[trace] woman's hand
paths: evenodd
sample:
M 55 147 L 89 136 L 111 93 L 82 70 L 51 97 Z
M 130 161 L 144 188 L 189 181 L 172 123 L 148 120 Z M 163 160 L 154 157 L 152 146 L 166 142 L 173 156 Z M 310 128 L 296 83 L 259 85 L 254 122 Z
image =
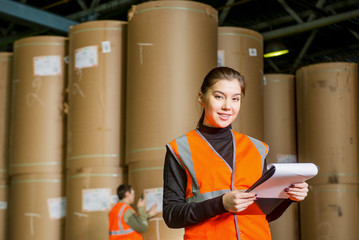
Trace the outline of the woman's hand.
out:
M 305 182 L 300 182 L 302 183 L 297 183 L 293 184 L 284 190 L 290 197 L 288 198 L 294 201 L 300 201 L 304 200 L 308 193 L 308 184 Z
M 225 193 L 222 198 L 223 204 L 225 209 L 230 212 L 240 212 L 244 210 L 249 206 L 254 203 L 254 202 L 257 198 L 256 199 L 256 194 L 252 193 L 247 193 L 237 190 L 236 190 Z

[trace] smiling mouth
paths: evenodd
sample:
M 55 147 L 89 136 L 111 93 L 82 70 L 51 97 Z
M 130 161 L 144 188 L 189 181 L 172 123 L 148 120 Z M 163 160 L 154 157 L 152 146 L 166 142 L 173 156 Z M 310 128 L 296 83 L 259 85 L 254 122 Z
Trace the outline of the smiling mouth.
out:
M 221 119 L 225 119 L 226 120 L 230 118 L 231 116 L 231 114 L 224 114 L 218 113 L 218 115 L 219 115 Z

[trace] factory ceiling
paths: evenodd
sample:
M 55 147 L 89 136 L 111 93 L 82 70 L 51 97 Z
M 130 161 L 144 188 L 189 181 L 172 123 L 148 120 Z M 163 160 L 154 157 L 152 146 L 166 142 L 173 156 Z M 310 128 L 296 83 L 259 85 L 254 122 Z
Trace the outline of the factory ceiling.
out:
M 231 26 L 251 29 L 262 34 L 265 48 L 271 40 L 280 40 L 289 50 L 288 54 L 277 57 L 264 59 L 264 73 L 294 73 L 298 68 L 311 64 L 325 62 L 352 62 L 359 63 L 359 0 L 217 0 L 198 1 L 209 5 L 218 10 L 219 26 Z M 127 13 L 131 6 L 146 2 L 138 0 L 19 0 L 15 1 L 9 0 L 0 0 L 0 51 L 12 51 L 14 41 L 24 37 L 40 35 L 67 35 L 68 27 L 83 22 L 97 20 L 120 20 L 127 21 Z

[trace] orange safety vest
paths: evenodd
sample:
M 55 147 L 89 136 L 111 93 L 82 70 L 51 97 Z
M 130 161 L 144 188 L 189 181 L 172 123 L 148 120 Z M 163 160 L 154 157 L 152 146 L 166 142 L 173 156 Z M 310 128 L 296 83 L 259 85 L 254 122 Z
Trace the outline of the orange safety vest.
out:
M 233 164 L 233 170 L 229 167 L 227 163 L 213 148 L 198 130 L 194 130 L 170 142 L 167 146 L 180 164 L 184 167 L 187 176 L 186 197 L 186 202 L 199 202 L 219 196 L 227 192 L 235 189 L 242 190 L 246 190 L 258 179 L 262 176 L 263 167 L 265 158 L 268 152 L 268 146 L 260 141 L 245 135 L 232 131 L 234 155 Z M 245 210 L 239 213 L 234 213 L 228 212 L 206 220 L 202 222 L 185 228 L 184 240 L 216 240 L 220 239 L 231 240 L 270 240 L 271 236 L 268 222 L 265 215 L 256 204 L 252 204 Z
M 124 239 L 129 240 L 141 240 L 143 239 L 142 234 L 139 233 L 132 229 L 124 220 L 124 214 L 128 209 L 132 209 L 133 211 L 133 208 L 127 204 L 122 202 L 118 202 L 112 209 L 109 214 L 109 240 L 120 240 Z

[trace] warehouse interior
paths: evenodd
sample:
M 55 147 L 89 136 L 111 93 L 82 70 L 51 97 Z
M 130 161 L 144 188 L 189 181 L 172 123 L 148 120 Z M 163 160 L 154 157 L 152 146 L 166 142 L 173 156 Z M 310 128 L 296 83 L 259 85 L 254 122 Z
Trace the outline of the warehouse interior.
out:
M 341 61 L 358 62 L 359 18 L 359 3 L 355 0 L 321 0 L 315 1 L 295 0 L 291 1 L 277 0 L 264 1 L 256 0 L 236 0 L 218 1 L 198 1 L 209 5 L 218 10 L 219 18 L 218 26 L 235 26 L 255 30 L 263 35 L 265 45 L 272 39 L 280 39 L 289 50 L 289 54 L 285 55 L 280 58 L 267 59 L 264 63 L 264 70 L 268 73 L 272 72 L 291 73 L 302 66 L 319 62 Z M 67 34 L 68 26 L 87 21 L 110 19 L 127 21 L 127 14 L 132 5 L 140 4 L 147 1 L 131 0 L 95 0 L 91 1 L 79 0 L 61 0 L 57 1 L 35 0 L 29 0 L 13 1 L 1 0 L 0 19 L 1 36 L 0 51 L 11 51 L 13 42 L 21 37 L 54 34 L 63 36 Z
M 175 0 L 0 0 L 0 240 L 98 240 L 109 239 L 109 211 L 118 202 L 117 187 L 124 182 L 130 184 L 135 192 L 134 209 L 141 195 L 146 198 L 146 211 L 156 203 L 159 214 L 148 219 L 148 228 L 142 235 L 143 240 L 182 240 L 188 228 L 168 228 L 162 215 L 164 183 L 165 157 L 169 151 L 165 144 L 197 127 L 203 110 L 198 100 L 200 86 L 207 72 L 219 65 L 237 69 L 245 80 L 245 95 L 241 101 L 239 116 L 230 124 L 233 131 L 259 140 L 269 145 L 269 153 L 260 152 L 260 158 L 273 166 L 289 166 L 302 171 L 301 164 L 310 164 L 315 173 L 290 172 L 289 176 L 308 180 L 309 191 L 305 201 L 293 202 L 279 218 L 268 223 L 272 240 L 359 240 L 357 228 L 359 215 L 359 0 L 204 0 L 199 1 Z M 229 227 L 237 233 L 227 239 L 256 239 L 256 234 L 237 224 Z M 270 206 L 272 210 L 288 198 L 284 190 L 273 198 Z M 270 57 L 264 56 L 272 48 L 285 48 L 286 54 Z M 268 214 L 260 199 L 255 206 L 260 215 Z M 232 190 L 247 190 L 251 184 L 238 181 L 240 188 L 229 186 Z M 211 174 L 203 174 L 210 183 L 217 183 Z M 193 182 L 195 174 L 194 168 L 187 180 Z M 237 175 L 233 174 L 230 181 L 237 182 Z M 207 171 L 211 171 L 215 168 L 209 163 Z M 213 227 L 207 236 L 217 231 Z M 241 160 L 238 154 L 233 163 Z M 236 167 L 229 172 L 237 173 Z

